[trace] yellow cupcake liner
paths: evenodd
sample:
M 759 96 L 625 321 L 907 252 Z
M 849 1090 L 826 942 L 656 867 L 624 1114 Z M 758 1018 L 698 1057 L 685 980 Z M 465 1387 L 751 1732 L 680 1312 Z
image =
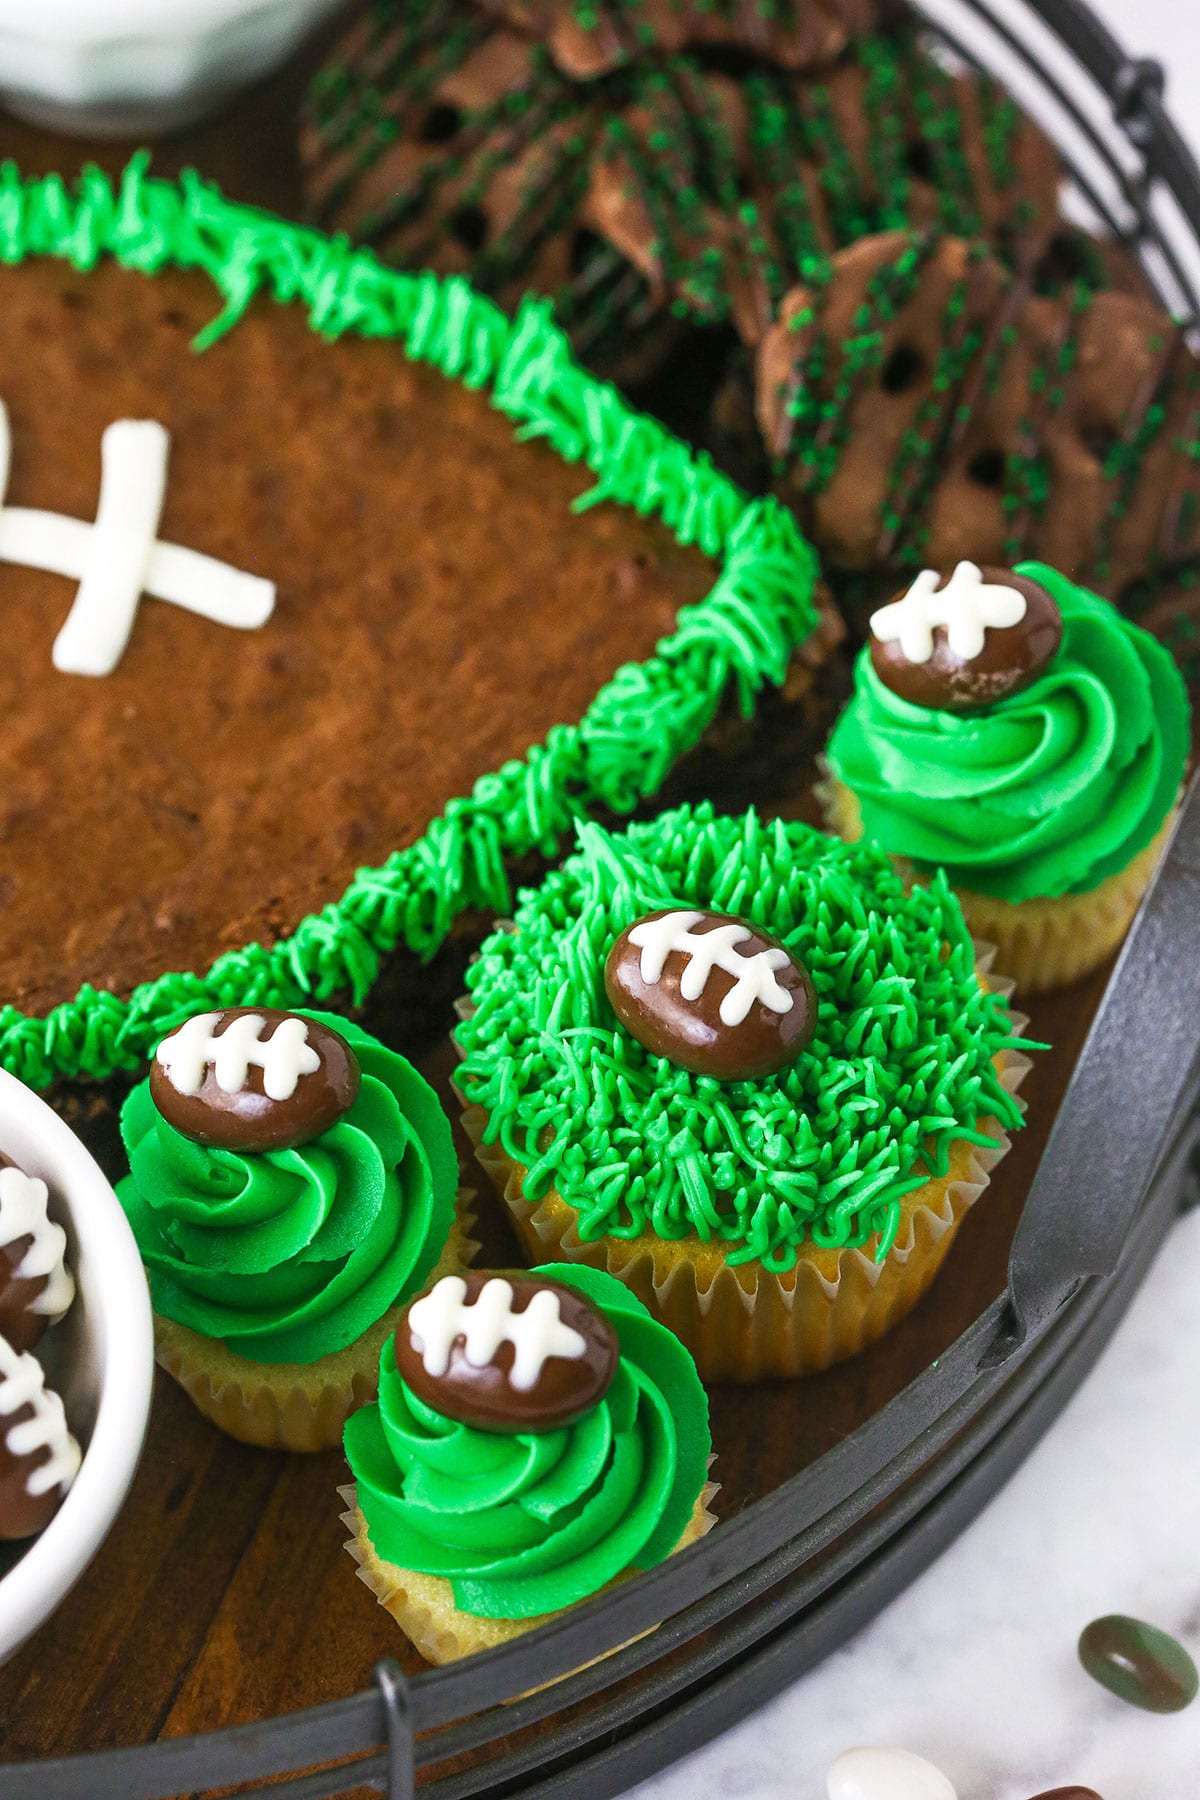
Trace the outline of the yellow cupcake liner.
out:
M 483 1141 L 489 1115 L 483 1109 L 465 1102 L 462 1121 L 481 1167 L 505 1203 L 530 1262 L 576 1261 L 618 1277 L 688 1347 L 705 1381 L 789 1378 L 822 1370 L 863 1350 L 897 1324 L 922 1299 L 943 1263 L 963 1218 L 981 1194 L 1011 1142 L 996 1119 L 986 1116 L 977 1128 L 992 1141 L 985 1147 L 960 1139 L 951 1143 L 947 1174 L 931 1178 L 901 1200 L 902 1220 L 893 1247 L 881 1262 L 874 1261 L 871 1241 L 858 1250 L 802 1245 L 793 1269 L 775 1273 L 756 1261 L 730 1266 L 724 1243 L 691 1236 L 670 1242 L 649 1231 L 629 1240 L 608 1236 L 586 1243 L 577 1235 L 577 1212 L 555 1189 L 531 1203 L 522 1191 L 526 1170 L 497 1144 Z M 1005 1090 L 1015 1095 L 1031 1063 L 1012 1050 L 1001 1052 L 994 1062 Z M 1012 982 L 989 974 L 993 948 L 976 945 L 979 976 L 994 991 L 1010 994 Z M 1013 1030 L 1019 1034 L 1027 1020 L 1014 1013 Z
M 381 1606 L 386 1609 L 427 1663 L 444 1664 L 511 1641 L 561 1615 L 564 1609 L 525 1619 L 485 1619 L 458 1609 L 449 1579 L 406 1570 L 383 1559 L 372 1544 L 366 1519 L 358 1504 L 356 1484 L 352 1482 L 337 1489 L 346 1507 L 340 1519 L 351 1534 L 344 1547 L 357 1565 L 356 1574 Z M 682 1549 L 706 1535 L 716 1522 L 710 1505 L 720 1486 L 709 1480 L 697 1498 L 689 1523 L 675 1549 Z M 603 1591 L 633 1577 L 635 1570 L 608 1583 Z
M 1129 865 L 1086 893 L 1030 898 L 1019 903 L 961 888 L 954 888 L 971 932 L 995 945 L 1000 963 L 1022 994 L 1040 993 L 1069 985 L 1101 966 L 1123 941 L 1170 835 L 1176 817 L 1172 811 L 1152 842 Z M 846 842 L 857 842 L 863 835 L 861 811 L 855 794 L 829 774 L 815 787 L 829 828 Z M 896 857 L 897 866 L 911 879 L 911 865 Z
M 156 1313 L 154 1319 L 156 1360 L 185 1391 L 200 1412 L 230 1436 L 257 1447 L 312 1453 L 340 1445 L 344 1424 L 351 1413 L 376 1397 L 380 1354 L 407 1301 L 393 1306 L 350 1346 L 309 1363 L 263 1363 L 244 1358 L 216 1339 L 211 1339 Z M 469 1266 L 480 1248 L 472 1237 L 474 1192 L 463 1190 L 458 1196 L 450 1234 L 429 1282 Z

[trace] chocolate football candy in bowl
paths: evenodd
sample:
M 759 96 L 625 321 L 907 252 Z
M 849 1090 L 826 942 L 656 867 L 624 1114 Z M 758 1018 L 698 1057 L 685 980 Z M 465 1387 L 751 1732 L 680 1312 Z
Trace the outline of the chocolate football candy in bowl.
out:
M 154 1364 L 150 1303 L 141 1261 L 122 1210 L 105 1176 L 70 1128 L 15 1077 L 0 1070 L 0 1143 L 7 1159 L 35 1186 L 46 1184 L 50 1222 L 65 1232 L 67 1264 L 73 1274 L 75 1291 L 64 1318 L 36 1342 L 36 1353 L 0 1346 L 0 1387 L 15 1380 L 14 1399 L 27 1389 L 32 1397 L 1 1419 L 7 1460 L 29 1458 L 26 1473 L 17 1475 L 19 1493 L 44 1485 L 28 1473 L 45 1452 L 29 1444 L 54 1424 L 55 1395 L 61 1396 L 68 1427 L 82 1449 L 82 1461 L 61 1502 L 37 1510 L 53 1513 L 39 1535 L 0 1545 L 0 1661 L 8 1657 L 53 1611 L 86 1569 L 112 1524 L 132 1481 L 148 1419 Z M 15 1529 L 41 1522 L 33 1516 L 9 1521 Z M 44 1369 L 44 1398 L 34 1360 Z
M 34 1349 L 52 1323 L 57 1323 L 68 1311 L 75 1295 L 75 1283 L 65 1260 L 66 1240 L 64 1230 L 49 1217 L 50 1194 L 46 1183 L 25 1173 L 8 1159 L 0 1159 L 0 1306 L 0 1337 L 19 1354 Z

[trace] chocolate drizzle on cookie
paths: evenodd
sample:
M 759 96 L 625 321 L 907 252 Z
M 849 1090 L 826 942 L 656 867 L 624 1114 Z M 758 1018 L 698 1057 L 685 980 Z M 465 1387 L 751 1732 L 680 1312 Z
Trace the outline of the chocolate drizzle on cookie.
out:
M 879 583 L 905 569 L 953 565 L 965 554 L 999 567 L 1034 558 L 1065 568 L 1113 598 L 1152 567 L 1162 576 L 1200 557 L 1200 467 L 1193 454 L 1200 414 L 1200 368 L 1173 322 L 1155 302 L 1130 294 L 1079 289 L 1058 298 L 1039 294 L 1029 276 L 1012 277 L 997 259 L 959 237 L 890 233 L 866 238 L 840 253 L 789 295 L 760 349 L 757 374 L 758 417 L 775 465 L 777 487 L 792 503 L 834 567 Z
M 871 615 L 869 649 L 871 663 L 882 684 L 913 705 L 962 713 L 992 705 L 1030 684 L 1046 669 L 1060 647 L 1063 629 L 1060 611 L 1044 586 L 1012 571 L 963 562 L 948 576 L 924 570 L 912 585 L 887 606 Z
M 512 25 L 530 29 L 544 38 L 558 66 L 574 80 L 591 80 L 655 52 L 671 54 L 686 50 L 731 51 L 758 57 L 790 71 L 810 70 L 830 64 L 853 40 L 898 16 L 898 0 L 479 0 L 486 10 L 503 15 Z
M 308 202 L 317 223 L 352 235 L 402 264 L 468 272 L 475 283 L 510 304 L 529 288 L 552 294 L 578 344 L 614 351 L 633 334 L 662 340 L 673 309 L 707 321 L 731 319 L 747 343 L 757 343 L 802 270 L 864 234 L 901 225 L 953 228 L 980 238 L 1021 268 L 1039 263 L 1058 228 L 1059 157 L 1046 137 L 987 76 L 943 71 L 913 29 L 876 36 L 864 27 L 888 0 L 785 0 L 771 9 L 737 0 L 704 6 L 651 0 L 579 10 L 572 0 L 499 0 L 478 12 L 461 0 L 434 0 L 426 7 L 377 6 L 353 28 L 310 89 L 302 140 Z M 602 79 L 573 79 L 583 65 L 559 55 L 564 33 L 602 51 Z M 833 67 L 799 80 L 793 68 L 838 36 L 851 43 Z M 732 46 L 749 66 L 735 79 L 716 66 Z

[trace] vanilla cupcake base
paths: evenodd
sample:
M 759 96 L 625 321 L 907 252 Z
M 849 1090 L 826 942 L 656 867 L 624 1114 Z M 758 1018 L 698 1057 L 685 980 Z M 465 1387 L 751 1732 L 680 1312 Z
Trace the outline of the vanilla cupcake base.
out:
M 407 1570 L 380 1558 L 371 1541 L 366 1520 L 358 1504 L 356 1484 L 351 1483 L 337 1490 L 348 1508 L 340 1517 L 351 1535 L 344 1546 L 357 1565 L 358 1577 L 396 1622 L 427 1662 L 440 1665 L 509 1642 L 561 1615 L 562 1610 L 524 1619 L 485 1618 L 464 1612 L 456 1604 L 449 1579 Z M 692 1517 L 675 1549 L 682 1549 L 706 1535 L 717 1521 L 709 1508 L 719 1486 L 709 1481 L 696 1500 Z M 637 1573 L 632 1571 L 607 1584 L 605 1591 Z
M 902 1197 L 902 1221 L 891 1251 L 879 1263 L 864 1249 L 829 1249 L 802 1243 L 793 1269 L 777 1274 L 756 1261 L 731 1266 L 723 1242 L 689 1237 L 672 1242 L 647 1232 L 629 1240 L 608 1236 L 586 1243 L 578 1237 L 576 1211 L 554 1188 L 533 1204 L 524 1195 L 525 1168 L 483 1138 L 488 1114 L 468 1104 L 462 1118 L 480 1165 L 504 1200 L 531 1263 L 561 1260 L 603 1269 L 622 1281 L 689 1348 L 703 1379 L 745 1381 L 810 1374 L 860 1352 L 892 1328 L 918 1303 L 936 1276 L 965 1215 L 986 1187 L 992 1170 L 1009 1148 L 1009 1139 L 995 1119 L 983 1118 L 977 1128 L 993 1141 L 984 1148 L 959 1139 L 951 1145 L 948 1171 Z M 995 1063 L 1005 1089 L 1014 1095 L 1030 1064 L 1025 1056 L 1007 1050 Z M 992 978 L 990 986 L 1006 992 L 1012 985 Z M 1015 1031 L 1025 1022 L 1014 1015 Z
M 1128 865 L 1088 892 L 1011 901 L 954 886 L 971 933 L 995 945 L 998 961 L 1023 995 L 1044 992 L 1068 985 L 1099 968 L 1124 940 L 1175 823 L 1172 811 L 1152 842 Z M 856 795 L 831 775 L 818 784 L 817 791 L 829 828 L 846 842 L 858 842 L 863 836 L 862 815 Z M 894 858 L 899 868 L 910 867 L 903 858 Z
M 219 1339 L 211 1339 L 156 1313 L 154 1319 L 156 1361 L 182 1387 L 200 1412 L 230 1436 L 258 1447 L 311 1453 L 338 1446 L 347 1417 L 377 1395 L 380 1353 L 408 1301 L 397 1303 L 348 1347 L 308 1363 L 265 1363 L 243 1358 Z M 442 1254 L 428 1278 L 429 1283 L 470 1265 L 479 1247 L 470 1235 L 474 1223 L 473 1192 L 459 1193 L 453 1224 Z

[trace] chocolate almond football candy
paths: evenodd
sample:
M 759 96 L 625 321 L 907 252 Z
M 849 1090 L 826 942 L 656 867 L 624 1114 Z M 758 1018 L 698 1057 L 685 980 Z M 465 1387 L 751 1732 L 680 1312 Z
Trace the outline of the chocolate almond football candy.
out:
M 28 1351 L 38 1342 L 49 1325 L 61 1318 L 73 1303 L 75 1282 L 65 1264 L 66 1233 L 48 1217 L 48 1188 L 42 1180 L 30 1176 L 6 1158 L 0 1157 L 0 1268 L 0 1332 L 17 1352 Z
M 948 1777 L 927 1759 L 905 1749 L 859 1746 L 843 1752 L 828 1769 L 826 1783 L 829 1800 L 957 1800 L 956 1791 Z
M 168 1124 L 199 1143 L 236 1151 L 259 1152 L 289 1148 L 319 1137 L 350 1109 L 357 1095 L 362 1077 L 354 1051 L 339 1034 L 317 1021 L 278 1009 L 242 1007 L 196 1015 L 159 1045 L 150 1072 L 150 1096 Z
M 1200 1672 L 1186 1648 L 1168 1633 L 1141 1620 L 1123 1615 L 1107 1615 L 1089 1623 L 1079 1637 L 1078 1654 L 1084 1669 L 1099 1683 L 1128 1704 L 1159 1713 L 1179 1712 L 1194 1702 L 1200 1689 Z
M 727 1081 L 759 1079 L 791 1064 L 813 1036 L 817 1018 L 817 999 L 809 972 L 776 938 L 742 919 L 697 909 L 665 909 L 644 916 L 617 938 L 606 960 L 604 987 L 619 1022 L 647 1049 L 689 1071 Z
M 53 1516 L 74 1479 L 81 1462 L 80 1448 L 68 1429 L 61 1397 L 46 1387 L 42 1368 L 34 1354 L 17 1352 L 6 1338 L 0 1336 L 0 1540 L 18 1540 L 40 1532 Z
M 607 1318 L 574 1288 L 543 1278 L 470 1272 L 444 1278 L 407 1308 L 394 1337 L 397 1371 L 415 1395 L 444 1416 L 492 1433 L 546 1432 L 567 1424 L 598 1403 L 612 1382 L 620 1355 L 619 1341 Z
M 960 713 L 992 705 L 1030 684 L 1046 669 L 1061 645 L 1063 626 L 1058 606 L 1043 586 L 1012 571 L 962 562 L 948 578 L 925 569 L 905 592 L 871 616 L 869 650 L 873 668 L 884 685 L 912 704 Z

